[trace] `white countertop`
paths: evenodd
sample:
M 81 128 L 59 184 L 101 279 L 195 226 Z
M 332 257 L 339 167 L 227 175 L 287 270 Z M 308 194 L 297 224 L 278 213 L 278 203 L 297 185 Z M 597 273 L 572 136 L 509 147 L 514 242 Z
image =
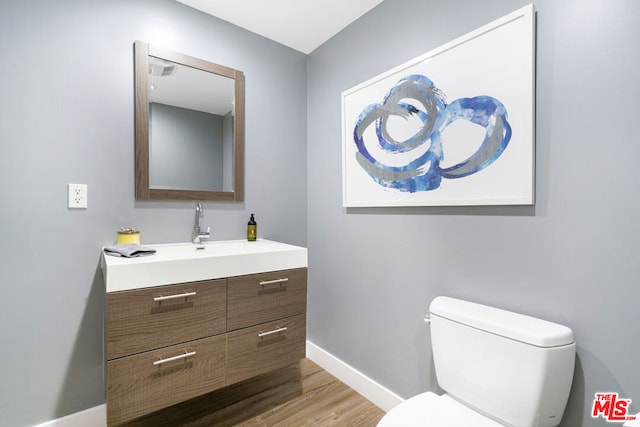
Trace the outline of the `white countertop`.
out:
M 103 254 L 101 263 L 107 292 L 115 292 L 170 284 L 228 277 L 272 271 L 307 267 L 308 263 L 306 248 L 268 240 L 260 239 L 252 243 L 245 240 L 213 241 L 197 245 L 189 243 L 142 245 L 156 249 L 156 254 L 133 258 L 116 257 Z

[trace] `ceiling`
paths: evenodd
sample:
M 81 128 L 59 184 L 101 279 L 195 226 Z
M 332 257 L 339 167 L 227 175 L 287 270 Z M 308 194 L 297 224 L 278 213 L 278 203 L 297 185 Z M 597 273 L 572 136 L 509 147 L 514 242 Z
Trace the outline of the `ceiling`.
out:
M 210 72 L 149 56 L 149 77 L 150 83 L 149 102 L 161 104 L 223 116 L 233 111 L 233 104 L 235 83 L 233 79 Z M 164 69 L 170 72 L 163 73 Z
M 382 2 L 384 0 L 176 0 L 184 4 L 258 34 L 304 53 L 308 54 L 364 14 Z

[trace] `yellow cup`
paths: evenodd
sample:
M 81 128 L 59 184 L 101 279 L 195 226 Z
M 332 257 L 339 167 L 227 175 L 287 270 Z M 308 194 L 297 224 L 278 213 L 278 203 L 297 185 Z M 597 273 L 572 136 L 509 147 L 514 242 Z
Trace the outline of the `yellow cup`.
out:
M 140 244 L 140 232 L 138 231 L 118 231 L 117 240 L 117 244 L 128 244 L 133 243 Z

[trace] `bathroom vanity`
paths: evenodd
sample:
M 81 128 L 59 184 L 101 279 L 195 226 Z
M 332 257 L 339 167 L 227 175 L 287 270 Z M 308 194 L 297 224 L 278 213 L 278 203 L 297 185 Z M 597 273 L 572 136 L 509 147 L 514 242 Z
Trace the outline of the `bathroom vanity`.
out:
M 274 369 L 283 367 L 305 357 L 306 332 L 307 252 L 305 248 L 260 239 L 256 242 L 237 241 L 211 242 L 200 245 L 188 244 L 150 245 L 157 251 L 154 255 L 137 258 L 121 258 L 102 255 L 102 266 L 106 287 L 106 351 L 107 425 L 113 426 Z

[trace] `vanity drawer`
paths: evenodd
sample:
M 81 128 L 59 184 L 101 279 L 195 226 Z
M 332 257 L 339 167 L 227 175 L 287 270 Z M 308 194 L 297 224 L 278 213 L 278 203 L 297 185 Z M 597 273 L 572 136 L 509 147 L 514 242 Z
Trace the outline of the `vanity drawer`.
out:
M 226 336 L 220 335 L 126 357 L 107 362 L 107 420 L 109 425 L 117 424 L 211 391 L 225 386 L 225 350 Z
M 227 385 L 231 384 L 263 373 L 289 365 L 305 357 L 306 347 L 306 315 L 302 314 L 281 320 L 231 332 L 227 334 Z
M 227 330 L 233 330 L 251 326 L 278 319 L 304 313 L 306 312 L 307 277 L 307 268 L 280 271 L 228 278 L 228 301 Z
M 147 288 L 131 291 L 107 293 L 107 360 L 222 333 L 226 331 L 226 279 L 214 280 Z

